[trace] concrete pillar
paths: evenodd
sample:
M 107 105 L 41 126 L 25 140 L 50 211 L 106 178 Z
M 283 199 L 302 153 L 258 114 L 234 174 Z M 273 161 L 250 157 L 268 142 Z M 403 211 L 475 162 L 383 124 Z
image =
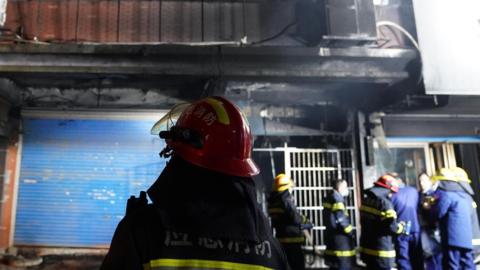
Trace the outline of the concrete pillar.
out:
M 8 137 L 9 133 L 9 113 L 11 106 L 11 104 L 5 100 L 0 97 L 0 137 Z

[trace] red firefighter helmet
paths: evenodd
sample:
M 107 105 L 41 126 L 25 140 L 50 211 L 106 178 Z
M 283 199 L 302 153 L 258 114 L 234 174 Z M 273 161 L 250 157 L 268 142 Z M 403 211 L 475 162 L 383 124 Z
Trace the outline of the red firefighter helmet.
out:
M 398 192 L 399 187 L 397 181 L 395 177 L 389 174 L 387 174 L 378 178 L 374 185 L 386 188 L 394 192 Z
M 177 155 L 189 162 L 198 166 L 225 174 L 244 177 L 249 177 L 259 174 L 259 169 L 251 157 L 252 142 L 253 140 L 248 122 L 240 110 L 233 103 L 222 97 L 215 96 L 202 99 L 193 103 L 188 106 L 184 104 L 173 109 L 167 116 L 167 118 L 172 116 L 179 115 L 178 119 L 174 125 L 166 131 L 160 132 L 161 121 L 165 125 L 165 117 L 160 120 L 152 129 L 152 133 L 160 134 L 160 137 L 165 138 L 168 147 L 173 151 L 173 155 Z M 167 122 L 172 123 L 172 119 L 166 119 Z M 178 107 L 183 110 L 180 115 Z

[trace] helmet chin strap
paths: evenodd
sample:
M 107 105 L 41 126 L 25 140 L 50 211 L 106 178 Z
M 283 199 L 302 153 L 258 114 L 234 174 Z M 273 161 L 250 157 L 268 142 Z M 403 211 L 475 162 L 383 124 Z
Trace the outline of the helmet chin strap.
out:
M 160 157 L 165 158 L 170 158 L 173 154 L 173 149 L 171 147 L 167 146 L 159 153 Z

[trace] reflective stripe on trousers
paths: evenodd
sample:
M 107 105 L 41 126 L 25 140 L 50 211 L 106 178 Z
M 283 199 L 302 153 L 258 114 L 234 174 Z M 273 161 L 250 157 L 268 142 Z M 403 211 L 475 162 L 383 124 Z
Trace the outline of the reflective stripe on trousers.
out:
M 283 214 L 285 212 L 284 209 L 280 208 L 269 208 L 268 211 L 269 214 Z
M 388 258 L 395 258 L 396 254 L 395 250 L 376 250 L 360 247 L 359 248 L 359 252 L 367 255 L 379 257 Z
M 305 239 L 305 237 L 303 236 L 299 237 L 291 237 L 277 238 L 280 243 L 304 243 Z
M 148 263 L 144 264 L 144 270 L 176 269 L 189 270 L 207 270 L 211 269 L 224 270 L 273 270 L 270 268 L 258 265 L 247 264 L 222 261 L 204 260 L 196 259 L 166 259 L 158 259 L 152 260 Z
M 478 239 L 472 239 L 472 245 L 475 246 L 479 246 L 480 244 L 480 239 L 476 238 Z
M 355 250 L 325 250 L 325 254 L 330 256 L 343 257 L 348 257 L 355 256 L 356 252 Z

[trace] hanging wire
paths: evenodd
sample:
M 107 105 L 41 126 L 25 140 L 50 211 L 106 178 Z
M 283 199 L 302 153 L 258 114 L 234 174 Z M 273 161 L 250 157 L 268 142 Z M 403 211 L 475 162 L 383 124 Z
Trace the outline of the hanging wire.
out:
M 383 26 L 386 27 L 391 27 L 398 30 L 408 38 L 417 50 L 419 54 L 421 64 L 423 65 L 423 60 L 421 51 L 418 43 L 413 36 L 413 35 L 408 32 L 405 28 L 398 24 L 390 21 L 380 21 L 376 24 L 378 29 Z M 417 85 L 420 85 L 423 79 L 423 74 L 421 71 L 419 77 L 417 81 Z
M 257 45 L 271 41 L 276 39 L 280 37 L 286 33 L 289 29 L 297 24 L 297 23 L 296 19 L 295 21 L 291 23 L 286 26 L 278 33 L 272 36 L 258 41 L 252 42 L 251 41 L 250 45 Z
M 390 21 L 380 21 L 378 22 L 377 23 L 377 28 L 384 26 L 392 27 L 396 29 L 405 35 L 411 42 L 420 53 L 420 48 L 418 43 L 412 35 L 404 28 L 398 24 Z

